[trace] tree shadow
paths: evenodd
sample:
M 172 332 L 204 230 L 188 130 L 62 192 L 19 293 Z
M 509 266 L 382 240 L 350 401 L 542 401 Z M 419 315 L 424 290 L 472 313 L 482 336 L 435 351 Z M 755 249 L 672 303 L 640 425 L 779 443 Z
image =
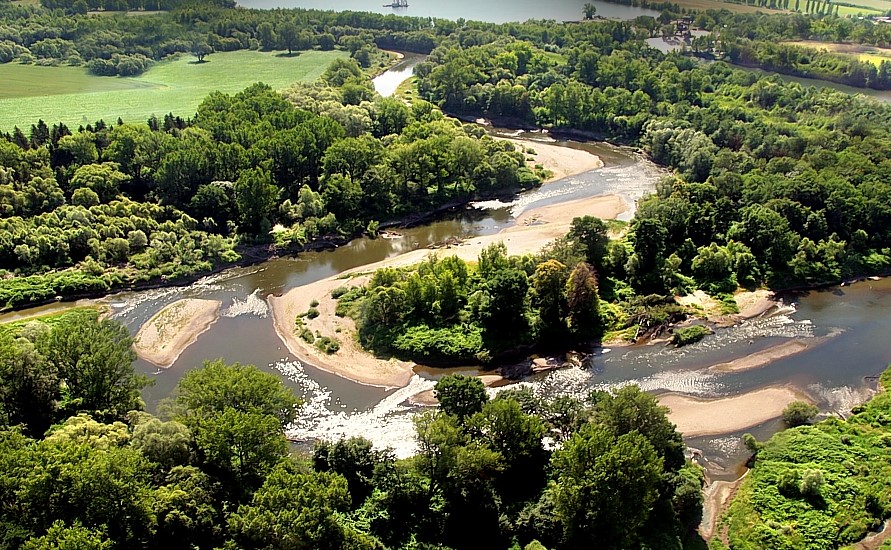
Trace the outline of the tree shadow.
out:
M 277 54 L 274 54 L 274 57 L 281 58 L 290 58 L 299 56 L 302 52 L 295 51 L 291 53 L 286 52 L 282 52 Z
M 194 65 L 205 64 L 209 62 L 208 60 L 204 59 L 200 60 L 196 60 L 188 61 L 187 64 Z

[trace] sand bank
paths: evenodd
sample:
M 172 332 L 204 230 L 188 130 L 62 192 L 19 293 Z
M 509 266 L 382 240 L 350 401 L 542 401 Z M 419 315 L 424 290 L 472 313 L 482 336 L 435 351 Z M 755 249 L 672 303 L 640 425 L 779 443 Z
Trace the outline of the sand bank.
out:
M 355 323 L 350 319 L 335 316 L 336 302 L 331 296 L 331 290 L 340 287 L 360 286 L 367 282 L 368 276 L 358 276 L 350 279 L 331 278 L 293 289 L 279 298 L 272 295 L 268 298 L 276 332 L 291 352 L 300 359 L 323 370 L 362 384 L 392 388 L 405 386 L 413 374 L 412 363 L 390 359 L 380 359 L 362 349 L 357 342 Z M 295 321 L 298 315 L 305 313 L 313 300 L 318 302 L 316 308 L 321 314 L 314 319 L 304 318 L 304 326 L 314 334 L 336 339 L 341 348 L 334 354 L 328 354 L 302 339 L 297 334 Z
M 781 416 L 784 409 L 789 403 L 798 400 L 809 400 L 807 396 L 789 387 L 768 387 L 735 396 L 715 399 L 704 399 L 670 393 L 657 396 L 659 403 L 671 409 L 668 416 L 683 436 L 688 437 L 725 434 L 738 432 Z
M 413 373 L 413 363 L 375 357 L 361 348 L 356 340 L 356 327 L 352 320 L 335 316 L 336 302 L 331 296 L 331 290 L 341 286 L 359 286 L 367 281 L 367 274 L 383 267 L 395 267 L 416 264 L 434 252 L 440 256 L 454 255 L 466 260 L 475 260 L 485 247 L 498 242 L 504 242 L 510 255 L 536 252 L 549 243 L 567 232 L 573 218 L 584 215 L 591 215 L 610 220 L 625 211 L 627 206 L 621 197 L 610 195 L 589 198 L 530 210 L 519 217 L 516 224 L 494 235 L 473 238 L 454 246 L 434 251 L 425 249 L 416 250 L 345 272 L 337 276 L 292 289 L 280 297 L 272 296 L 268 298 L 277 334 L 296 357 L 326 371 L 363 384 L 390 388 L 405 386 Z M 295 318 L 308 310 L 313 299 L 318 301 L 317 309 L 321 315 L 314 319 L 304 319 L 305 326 L 314 333 L 334 338 L 340 343 L 340 350 L 330 356 L 297 336 Z
M 750 370 L 762 367 L 776 360 L 797 354 L 809 348 L 810 342 L 803 340 L 793 340 L 793 341 L 782 343 L 754 353 L 733 360 L 725 363 L 716 364 L 709 368 L 710 371 L 717 372 L 738 372 Z
M 589 152 L 540 141 L 510 138 L 497 138 L 517 145 L 527 159 L 527 164 L 534 169 L 535 165 L 540 165 L 551 173 L 545 182 L 552 182 L 567 177 L 576 175 L 603 167 L 603 162 L 599 157 Z M 528 149 L 535 153 L 527 153 Z
M 743 320 L 754 318 L 765 314 L 780 303 L 771 291 L 761 289 L 753 291 L 740 291 L 733 295 L 739 313 L 728 314 L 722 312 L 722 304 L 700 289 L 688 295 L 675 298 L 678 303 L 692 309 L 700 316 L 704 317 L 709 321 L 721 327 L 731 326 Z
M 134 340 L 134 348 L 138 356 L 162 368 L 167 368 L 172 365 L 183 351 L 190 345 L 196 341 L 199 335 L 208 330 L 218 317 L 221 302 L 217 300 L 183 299 L 166 306 L 146 322 L 139 330 Z

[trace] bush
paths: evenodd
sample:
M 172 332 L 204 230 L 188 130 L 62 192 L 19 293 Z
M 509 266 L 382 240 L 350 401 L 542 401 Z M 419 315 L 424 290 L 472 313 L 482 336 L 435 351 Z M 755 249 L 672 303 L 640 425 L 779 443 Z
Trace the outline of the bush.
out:
M 310 344 L 314 344 L 315 338 L 312 332 L 309 328 L 305 327 L 300 330 L 298 335 L 301 339 Z
M 325 336 L 318 339 L 315 343 L 316 347 L 327 354 L 333 354 L 337 352 L 340 347 L 339 342 L 332 338 Z
M 305 314 L 306 317 L 310 319 L 314 319 L 318 317 L 319 317 L 320 313 L 315 307 L 310 307 Z
M 783 412 L 783 419 L 789 428 L 807 424 L 819 413 L 819 409 L 815 406 L 809 403 L 802 401 L 794 401 L 787 406 Z
M 316 308 L 319 304 L 318 300 L 313 299 L 310 303 L 310 307 L 312 308 Z
M 345 294 L 350 290 L 346 287 L 342 286 L 336 288 L 331 291 L 331 297 L 334 299 L 338 299 Z
M 679 329 L 675 331 L 671 342 L 678 347 L 680 347 L 700 341 L 707 335 L 711 334 L 712 332 L 708 327 L 701 325 L 695 325 L 688 327 Z

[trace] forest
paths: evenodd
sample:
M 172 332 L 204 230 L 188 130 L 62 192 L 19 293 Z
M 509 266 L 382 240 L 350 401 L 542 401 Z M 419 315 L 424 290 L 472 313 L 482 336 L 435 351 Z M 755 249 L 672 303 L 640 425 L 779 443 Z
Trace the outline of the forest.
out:
M 355 60 L 335 60 L 318 85 L 293 87 L 282 95 L 259 83 L 234 96 L 212 93 L 189 120 L 171 116 L 144 124 L 95 125 L 72 132 L 61 123 L 50 127 L 40 120 L 29 133 L 15 132 L 0 147 L 0 264 L 10 276 L 0 280 L 0 308 L 14 308 L 63 296 L 93 294 L 136 284 L 177 279 L 203 273 L 238 260 L 244 247 L 274 246 L 277 251 L 296 250 L 312 242 L 375 231 L 379 222 L 391 222 L 482 196 L 528 188 L 540 182 L 512 145 L 489 138 L 482 129 L 444 118 L 440 111 L 422 100 L 408 107 L 399 100 L 377 97 Z
M 442 407 L 419 414 L 415 421 L 418 454 L 403 460 L 361 438 L 319 443 L 309 452 L 293 451 L 283 431 L 300 411 L 300 401 L 275 377 L 252 366 L 211 361 L 185 375 L 157 417 L 142 411 L 139 391 L 148 381 L 133 372 L 129 335 L 117 321 L 99 320 L 96 310 L 80 310 L 44 321 L 31 321 L 0 329 L 0 548 L 52 549 L 215 548 L 381 549 L 386 548 L 586 548 L 594 536 L 608 548 L 680 548 L 697 537 L 691 534 L 701 511 L 701 470 L 684 460 L 682 439 L 652 396 L 634 387 L 577 398 L 536 399 L 528 389 L 505 391 L 491 400 L 478 378 L 446 376 L 435 387 Z
M 671 296 L 700 288 L 722 300 L 739 287 L 801 288 L 889 270 L 891 235 L 891 108 L 866 99 L 756 76 L 723 62 L 705 63 L 681 53 L 664 54 L 643 45 L 672 15 L 626 22 L 492 24 L 301 10 L 265 12 L 190 5 L 159 15 L 102 18 L 0 2 L 0 61 L 64 63 L 144 69 L 171 54 L 244 49 L 345 48 L 354 59 L 336 61 L 318 82 L 277 92 L 260 83 L 234 95 L 211 93 L 195 113 L 173 113 L 145 124 L 100 121 L 75 129 L 48 120 L 8 131 L 0 142 L 0 309 L 138 285 L 174 282 L 253 256 L 334 242 L 438 209 L 536 186 L 544 174 L 525 167 L 524 154 L 443 113 L 482 116 L 635 146 L 672 171 L 625 229 L 588 217 L 576 219 L 569 235 L 535 257 L 509 257 L 496 245 L 473 262 L 434 257 L 413 269 L 377 271 L 366 288 L 340 293 L 341 313 L 355 317 L 368 349 L 437 361 L 458 358 L 482 361 L 546 341 L 558 345 L 590 340 L 610 331 L 664 321 L 679 312 Z M 146 414 L 138 394 L 148 381 L 136 374 L 126 329 L 92 311 L 76 311 L 63 317 L 0 328 L 0 546 L 7 548 L 146 548 L 186 544 L 201 548 L 587 548 L 592 539 L 616 548 L 702 548 L 693 530 L 701 512 L 702 473 L 683 459 L 683 441 L 653 397 L 634 388 L 541 402 L 525 390 L 504 391 L 491 399 L 476 379 L 444 377 L 435 389 L 441 408 L 417 416 L 418 455 L 402 460 L 362 439 L 322 443 L 306 454 L 288 446 L 283 429 L 300 413 L 299 400 L 276 379 L 253 367 L 213 361 L 187 375 L 157 416 Z M 784 432 L 765 444 L 750 440 L 756 467 L 727 523 L 729 547 L 829 548 L 855 541 L 889 514 L 883 457 L 888 400 L 881 395 L 846 422 L 833 420 Z M 779 40 L 842 37 L 885 46 L 885 27 L 827 16 L 704 13 L 700 25 L 732 29 L 721 38 L 729 51 L 764 50 Z M 409 104 L 376 96 L 363 69 L 379 47 L 431 53 L 417 69 L 418 98 Z M 780 49 L 775 68 L 802 62 L 800 50 Z M 848 75 L 857 66 L 836 64 L 826 74 Z M 833 54 L 811 53 L 810 66 L 835 58 Z

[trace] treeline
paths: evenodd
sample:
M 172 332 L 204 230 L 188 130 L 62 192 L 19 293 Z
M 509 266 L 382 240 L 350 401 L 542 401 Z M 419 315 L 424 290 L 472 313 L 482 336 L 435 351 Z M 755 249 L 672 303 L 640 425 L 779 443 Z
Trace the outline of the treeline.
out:
M 848 420 L 830 417 L 814 425 L 807 425 L 782 431 L 763 444 L 747 435 L 748 446 L 754 451 L 753 466 L 740 487 L 719 527 L 726 532 L 726 544 L 716 540 L 711 543 L 715 549 L 806 548 L 839 548 L 856 543 L 873 531 L 880 530 L 883 521 L 891 515 L 888 481 L 891 475 L 887 459 L 887 443 L 890 437 L 887 419 L 891 408 L 888 392 L 881 392 L 863 405 L 856 407 Z M 886 370 L 881 377 L 881 384 L 887 389 L 891 372 Z
M 190 4 L 216 5 L 221 7 L 234 8 L 235 4 L 234 0 L 201 0 L 197 2 L 193 0 L 40 0 L 40 5 L 48 9 L 61 9 L 73 14 L 85 14 L 89 11 L 171 11 Z
M 58 4 L 53 0 L 44 0 L 50 4 L 46 8 L 8 3 L 0 4 L 0 63 L 13 62 L 52 65 L 85 65 L 95 74 L 101 76 L 132 76 L 146 70 L 151 63 L 182 52 L 204 55 L 212 51 L 267 50 L 346 49 L 367 68 L 371 51 L 377 47 L 428 53 L 441 37 L 457 29 L 455 22 L 435 20 L 435 24 L 426 18 L 410 18 L 363 13 L 304 10 L 264 10 L 228 9 L 208 2 L 164 4 L 160 9 L 175 8 L 172 12 L 131 17 L 124 15 L 83 15 L 79 12 L 104 6 L 88 4 L 81 0 Z M 156 5 L 146 5 L 144 9 L 157 9 Z
M 891 264 L 888 232 L 889 190 L 886 177 L 891 111 L 887 106 L 826 89 L 808 88 L 732 69 L 724 63 L 701 64 L 680 55 L 667 55 L 641 46 L 638 32 L 631 24 L 567 26 L 577 36 L 565 37 L 559 56 L 503 38 L 503 43 L 465 47 L 448 40 L 417 68 L 420 95 L 450 110 L 481 116 L 507 116 L 540 126 L 587 131 L 595 135 L 643 145 L 655 161 L 675 169 L 677 178 L 663 183 L 657 195 L 641 204 L 626 241 L 641 249 L 635 261 L 621 266 L 617 257 L 611 277 L 626 281 L 643 294 L 690 287 L 690 279 L 719 288 L 765 283 L 776 287 L 833 282 L 854 274 L 885 272 Z M 631 271 L 647 272 L 646 280 L 627 279 Z
M 233 96 L 211 93 L 191 120 L 170 116 L 144 124 L 98 124 L 72 132 L 61 123 L 51 128 L 39 121 L 27 136 L 19 128 L 0 141 L 0 261 L 5 275 L 0 282 L 0 308 L 18 307 L 60 296 L 93 293 L 140 282 L 189 276 L 238 259 L 235 244 L 272 243 L 281 249 L 297 249 L 318 238 L 349 236 L 368 230 L 373 233 L 380 221 L 393 221 L 498 192 L 511 192 L 538 184 L 540 177 L 525 167 L 524 156 L 509 143 L 488 138 L 482 129 L 445 119 L 440 111 L 422 100 L 409 107 L 399 100 L 378 97 L 355 61 L 343 59 L 333 62 L 318 85 L 294 87 L 283 96 L 260 84 Z
M 52 549 L 217 548 L 397 549 L 402 548 L 583 548 L 596 539 L 606 548 L 678 548 L 693 541 L 702 506 L 700 469 L 684 461 L 682 439 L 653 397 L 631 386 L 612 394 L 596 392 L 584 398 L 538 399 L 527 389 L 505 391 L 491 401 L 479 379 L 447 376 L 435 386 L 442 408 L 418 414 L 415 424 L 418 454 L 403 460 L 361 438 L 319 443 L 310 455 L 290 453 L 283 430 L 299 415 L 300 401 L 276 377 L 249 366 L 208 362 L 184 376 L 158 417 L 142 412 L 137 390 L 146 382 L 132 372 L 130 342 L 124 327 L 110 320 L 98 321 L 95 313 L 74 313 L 49 326 L 37 320 L 0 333 L 0 548 Z

